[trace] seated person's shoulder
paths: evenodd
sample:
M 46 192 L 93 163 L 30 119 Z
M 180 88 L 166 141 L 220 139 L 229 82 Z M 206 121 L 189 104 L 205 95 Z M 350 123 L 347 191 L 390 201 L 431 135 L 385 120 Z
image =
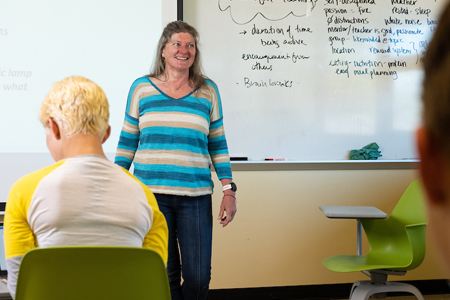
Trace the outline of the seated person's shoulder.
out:
M 24 176 L 15 182 L 11 189 L 11 191 L 26 191 L 31 189 L 35 189 L 37 185 L 41 182 L 41 180 L 54 171 L 59 167 L 66 161 L 62 160 L 52 165 L 28 174 Z

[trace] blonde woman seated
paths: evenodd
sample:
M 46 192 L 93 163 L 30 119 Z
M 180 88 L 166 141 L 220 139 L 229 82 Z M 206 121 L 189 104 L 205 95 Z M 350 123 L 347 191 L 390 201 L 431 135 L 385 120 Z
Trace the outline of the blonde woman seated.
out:
M 168 231 L 165 219 L 161 212 L 151 191 L 133 176 L 122 168 L 107 159 L 101 147 L 110 134 L 108 101 L 102 89 L 92 81 L 82 77 L 70 77 L 54 84 L 42 104 L 39 118 L 45 128 L 48 149 L 57 163 L 23 177 L 13 185 L 6 204 L 5 221 L 5 247 L 8 272 L 8 286 L 14 299 L 18 272 L 22 257 L 29 250 L 36 247 L 87 245 L 143 247 L 158 251 L 166 264 L 167 254 Z

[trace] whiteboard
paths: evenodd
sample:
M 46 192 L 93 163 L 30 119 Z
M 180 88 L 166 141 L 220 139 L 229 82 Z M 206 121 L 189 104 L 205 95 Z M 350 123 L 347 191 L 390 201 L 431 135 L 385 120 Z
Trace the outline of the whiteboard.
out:
M 330 161 L 348 159 L 348 152 L 374 142 L 379 145 L 383 160 L 416 159 L 414 132 L 420 121 L 420 98 L 423 55 L 434 30 L 445 0 L 184 0 L 184 20 L 196 27 L 200 34 L 200 47 L 205 74 L 218 84 L 222 99 L 226 135 L 231 156 L 243 156 L 253 160 L 262 160 L 266 158 L 282 158 L 295 161 Z

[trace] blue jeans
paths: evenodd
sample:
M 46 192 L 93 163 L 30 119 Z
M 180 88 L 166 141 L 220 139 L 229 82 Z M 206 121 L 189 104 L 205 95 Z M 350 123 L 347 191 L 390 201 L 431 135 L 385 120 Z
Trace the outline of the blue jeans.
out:
M 212 210 L 211 195 L 192 197 L 161 194 L 155 194 L 160 209 L 166 219 L 169 231 L 168 260 L 167 268 L 171 292 L 172 300 L 201 300 L 206 299 L 209 289 L 211 274 L 212 230 Z M 181 276 L 183 279 L 183 284 L 181 284 Z

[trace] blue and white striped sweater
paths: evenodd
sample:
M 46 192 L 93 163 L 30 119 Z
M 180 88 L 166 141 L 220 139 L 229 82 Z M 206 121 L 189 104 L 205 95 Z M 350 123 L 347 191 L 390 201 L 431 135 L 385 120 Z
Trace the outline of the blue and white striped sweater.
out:
M 124 124 L 122 130 L 117 150 L 115 162 L 128 170 L 134 161 L 134 174 L 155 193 L 160 193 L 191 196 L 203 195 L 212 193 L 213 185 L 211 178 L 210 165 L 212 161 L 219 179 L 232 177 L 227 145 L 223 128 L 223 118 L 219 92 L 216 85 L 211 80 L 205 80 L 205 86 L 179 99 L 172 98 L 166 95 L 153 84 L 148 77 L 141 77 L 135 81 L 131 87 L 128 98 Z

